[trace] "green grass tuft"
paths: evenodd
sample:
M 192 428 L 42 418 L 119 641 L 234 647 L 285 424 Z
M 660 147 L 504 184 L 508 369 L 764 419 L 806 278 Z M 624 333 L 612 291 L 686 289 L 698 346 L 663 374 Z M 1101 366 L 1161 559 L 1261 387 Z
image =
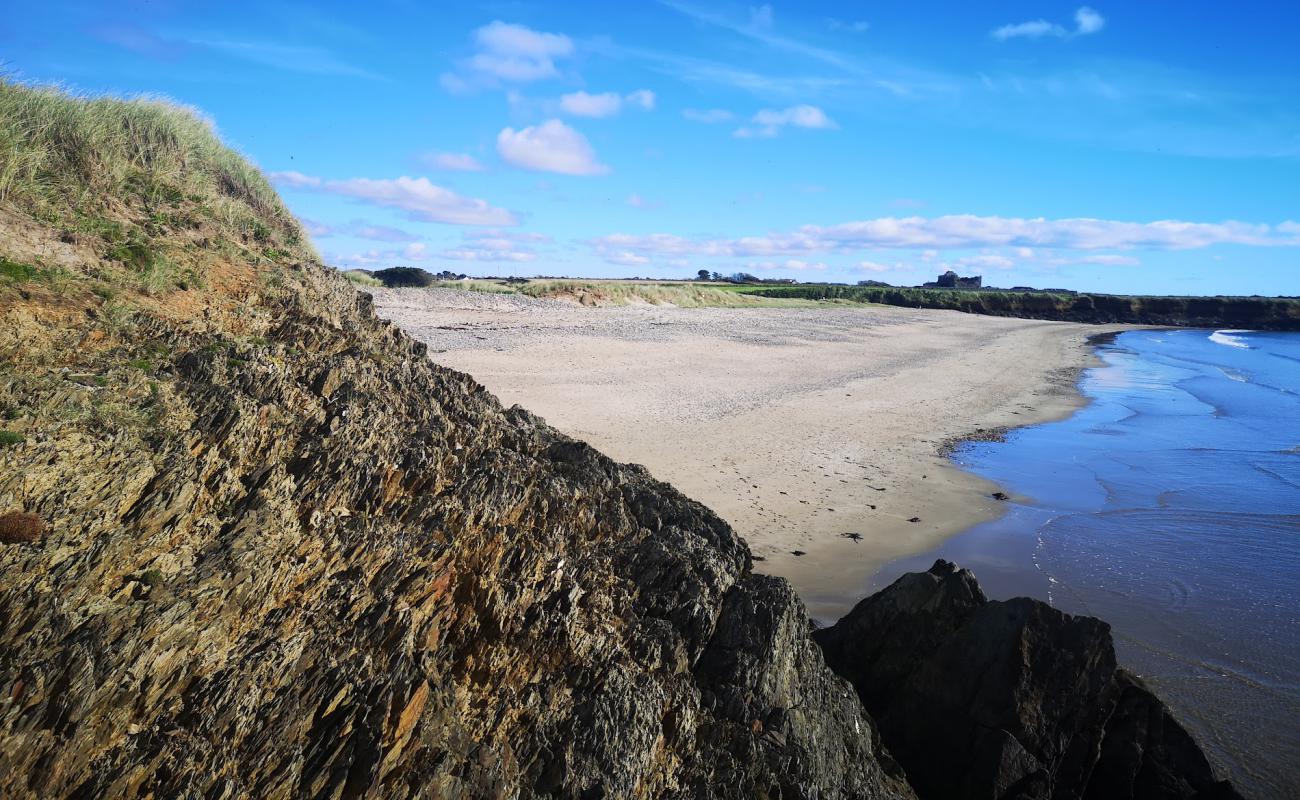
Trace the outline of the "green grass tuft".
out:
M 4 447 L 15 446 L 24 442 L 26 438 L 21 434 L 13 431 L 5 430 L 0 430 L 0 447 Z

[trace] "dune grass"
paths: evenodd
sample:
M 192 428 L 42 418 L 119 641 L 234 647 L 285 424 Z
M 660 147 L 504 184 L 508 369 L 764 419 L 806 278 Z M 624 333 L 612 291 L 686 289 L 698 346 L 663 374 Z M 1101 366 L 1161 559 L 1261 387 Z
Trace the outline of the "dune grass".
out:
M 702 285 L 685 283 L 664 283 L 621 281 L 558 281 L 537 281 L 522 285 L 517 291 L 522 294 L 537 297 L 558 297 L 574 299 L 585 305 L 624 305 L 635 304 L 672 305 L 680 307 L 752 307 L 766 304 L 761 299 Z
M 738 308 L 785 307 L 801 307 L 825 304 L 803 299 L 773 299 L 735 290 L 729 287 L 680 281 L 626 280 L 535 279 L 526 283 L 512 284 L 497 280 L 440 281 L 432 283 L 430 287 L 499 294 L 518 294 L 530 297 L 571 300 L 587 306 L 669 305 L 687 308 L 720 307 Z
M 374 288 L 384 286 L 383 282 L 368 273 L 361 270 L 354 269 L 345 271 L 342 273 L 349 281 L 358 286 Z
M 169 231 L 210 220 L 218 230 L 271 253 L 316 258 L 307 239 L 266 178 L 245 158 L 222 143 L 209 122 L 194 110 L 155 98 L 122 99 L 73 95 L 53 87 L 36 87 L 0 79 L 0 202 L 49 224 L 104 240 L 107 257 L 143 265 L 147 272 L 160 272 L 165 267 L 149 254 L 156 251 L 151 240 Z
M 516 288 L 503 282 L 488 280 L 460 280 L 456 281 L 436 281 L 430 284 L 430 288 L 446 288 L 485 293 L 500 294 L 511 294 L 516 293 Z

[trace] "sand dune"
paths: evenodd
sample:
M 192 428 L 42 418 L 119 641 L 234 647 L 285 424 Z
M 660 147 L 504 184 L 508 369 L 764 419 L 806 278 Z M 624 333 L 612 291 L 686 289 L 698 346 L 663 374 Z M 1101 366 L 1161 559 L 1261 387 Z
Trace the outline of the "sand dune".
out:
M 790 578 L 816 618 L 833 621 L 864 594 L 869 578 L 893 559 L 932 548 L 943 539 L 1000 512 L 994 486 L 954 467 L 940 452 L 946 440 L 1061 417 L 1079 405 L 1073 377 L 1092 358 L 1085 337 L 1102 329 L 1092 326 L 893 308 L 834 306 L 806 309 L 682 309 L 667 307 L 586 308 L 559 301 L 445 290 L 375 290 L 377 310 L 429 345 L 434 361 L 471 374 L 508 404 L 520 404 L 619 460 L 640 464 L 721 514 L 748 540 L 764 571 Z

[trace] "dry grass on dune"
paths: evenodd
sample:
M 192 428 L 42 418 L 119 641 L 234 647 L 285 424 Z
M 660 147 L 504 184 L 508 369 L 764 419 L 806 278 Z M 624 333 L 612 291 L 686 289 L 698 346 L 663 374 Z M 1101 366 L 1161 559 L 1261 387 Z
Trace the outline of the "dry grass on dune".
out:
M 318 260 L 299 224 L 258 169 L 220 141 L 209 121 L 193 110 L 154 98 L 121 99 L 72 95 L 54 87 L 31 86 L 0 79 L 0 255 L 25 269 L 10 269 L 5 282 L 70 273 L 89 277 L 101 297 L 125 293 L 155 296 L 235 281 L 249 283 L 257 270 L 292 261 Z M 237 263 L 240 275 L 225 275 L 226 268 Z
M 501 294 L 514 293 L 532 297 L 567 300 L 588 306 L 665 305 L 689 308 L 708 307 L 744 308 L 749 307 L 782 307 L 812 305 L 807 301 L 774 300 L 713 286 L 682 282 L 540 279 L 517 285 L 487 280 L 448 281 L 433 283 L 432 287 Z

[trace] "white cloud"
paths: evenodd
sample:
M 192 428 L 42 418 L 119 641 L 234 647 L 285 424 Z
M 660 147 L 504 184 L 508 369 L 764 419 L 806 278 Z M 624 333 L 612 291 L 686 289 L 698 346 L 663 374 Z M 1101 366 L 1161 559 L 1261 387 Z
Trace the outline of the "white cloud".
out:
M 326 237 L 332 235 L 334 230 L 331 226 L 306 218 L 300 217 L 299 222 L 309 235 L 316 237 Z
M 618 114 L 624 105 L 649 110 L 654 109 L 656 97 L 651 90 L 641 89 L 622 96 L 613 92 L 591 94 L 581 91 L 563 95 L 560 99 L 560 107 L 567 113 L 577 116 L 600 118 L 610 117 Z
M 749 138 L 756 137 L 769 138 L 778 135 L 781 129 L 787 126 L 809 129 L 835 129 L 839 126 L 818 107 L 804 104 L 778 110 L 772 109 L 764 109 L 755 114 L 751 121 L 755 127 L 743 127 L 735 131 L 734 135 L 740 138 Z
M 790 270 L 794 271 L 823 270 L 827 269 L 827 265 L 823 262 L 813 262 L 797 259 L 789 259 L 781 262 L 773 261 L 752 261 L 744 263 L 744 268 L 759 270 Z
M 992 37 L 1000 41 L 1016 38 L 1038 39 L 1045 37 L 1064 38 L 1094 34 L 1101 30 L 1105 24 L 1105 18 L 1090 7 L 1084 6 L 1077 9 L 1074 16 L 1076 26 L 1072 31 L 1061 25 L 1041 19 L 1001 26 L 990 33 Z
M 1139 266 L 1141 263 L 1140 259 L 1134 257 L 1115 254 L 1099 254 L 1073 258 L 1059 259 L 1053 259 L 1051 263 L 1062 264 L 1082 264 L 1116 266 Z
M 459 73 L 445 73 L 441 79 L 444 88 L 454 92 L 466 91 L 483 86 L 496 86 L 502 83 L 522 83 L 557 77 L 559 73 L 555 61 L 572 55 L 575 49 L 572 40 L 566 35 L 536 31 L 521 25 L 505 23 L 497 20 L 476 30 L 474 36 L 476 51 L 469 59 L 461 63 Z
M 435 168 L 450 171 L 478 172 L 484 170 L 484 166 L 470 154 L 442 152 L 443 153 L 430 153 L 420 160 Z
M 498 241 L 502 240 L 516 244 L 526 244 L 549 243 L 554 240 L 551 236 L 537 232 L 519 231 L 509 231 L 488 228 L 488 229 L 467 230 L 462 232 L 463 238 L 471 240 L 489 239 Z
M 1076 32 L 1080 35 L 1086 35 L 1098 32 L 1104 27 L 1105 19 L 1097 12 L 1089 7 L 1085 6 L 1077 9 L 1075 14 L 1076 26 Z
M 648 199 L 638 194 L 634 193 L 627 197 L 627 205 L 640 210 L 655 210 L 662 207 L 662 203 L 658 201 Z
M 340 195 L 376 205 L 404 210 L 410 218 L 421 221 L 466 225 L 518 225 L 518 220 L 510 211 L 492 206 L 486 200 L 464 197 L 451 190 L 432 184 L 426 177 L 414 178 L 403 176 L 396 179 L 380 179 L 360 178 L 345 180 L 327 180 L 294 172 L 271 173 L 271 179 L 280 185 Z
M 875 249 L 1048 248 L 1063 250 L 1142 249 L 1196 249 L 1221 244 L 1267 247 L 1300 247 L 1300 225 L 1290 221 L 1274 226 L 1233 221 L 1208 223 L 1167 220 L 1145 223 L 1083 218 L 1050 220 L 966 215 L 935 217 L 887 217 L 825 226 L 808 224 L 792 232 L 738 238 L 698 239 L 663 233 L 645 235 L 613 234 L 588 241 L 595 252 L 628 251 L 651 255 L 733 257 L 799 256 L 814 253 L 850 252 Z
M 308 230 L 313 236 L 326 237 L 341 235 L 386 242 L 409 242 L 416 241 L 418 237 L 404 230 L 387 226 L 370 224 L 359 220 L 355 220 L 346 224 L 329 226 L 313 223 Z
M 563 95 L 560 100 L 560 106 L 567 113 L 578 116 L 601 118 L 614 116 L 621 110 L 622 98 L 616 93 L 588 94 L 585 90 Z
M 693 121 L 708 124 L 715 124 L 728 122 L 734 119 L 734 114 L 728 110 L 715 108 L 702 110 L 692 109 L 688 108 L 683 110 L 682 114 L 684 118 Z
M 955 268 L 982 269 L 994 269 L 1005 270 L 1014 268 L 1017 264 L 1014 260 L 1004 255 L 994 254 L 981 254 L 979 255 L 969 256 L 958 259 L 948 266 Z
M 651 259 L 647 257 L 628 251 L 609 253 L 603 255 L 605 261 L 612 264 L 624 266 L 641 266 L 649 263 Z
M 536 126 L 529 126 L 517 131 L 508 127 L 502 130 L 498 136 L 497 145 L 498 152 L 504 160 L 516 166 L 526 169 L 573 175 L 597 175 L 609 173 L 609 167 L 599 162 L 590 144 L 582 134 L 557 119 L 553 119 Z
M 773 23 L 774 14 L 771 4 L 765 4 L 757 6 L 750 6 L 750 25 L 755 28 L 770 28 Z
M 479 262 L 507 262 L 518 263 L 534 261 L 537 257 L 537 251 L 528 243 L 550 241 L 550 237 L 535 233 L 486 230 L 482 231 L 466 231 L 463 235 L 466 241 L 463 245 L 434 251 L 426 242 L 414 242 L 399 250 L 372 250 L 345 256 L 334 256 L 332 260 L 355 265 L 390 264 L 404 262 L 445 260 Z
M 863 270 L 871 272 L 884 272 L 891 271 L 895 268 L 886 264 L 864 260 L 857 264 L 857 268 Z
M 653 91 L 646 89 L 640 89 L 628 94 L 624 99 L 627 104 L 638 107 L 644 110 L 653 110 L 656 103 L 656 96 Z
M 1022 38 L 1037 39 L 1045 36 L 1062 37 L 1067 35 L 1066 29 L 1059 25 L 1041 19 L 1027 22 L 1005 25 L 994 30 L 991 34 L 993 38 L 1003 41 L 1014 38 Z
M 281 171 L 269 173 L 269 178 L 278 185 L 289 188 L 315 188 L 320 186 L 321 178 L 306 175 L 296 171 Z
M 508 261 L 517 263 L 533 261 L 537 255 L 530 251 L 523 251 L 509 248 L 471 247 L 462 247 L 445 250 L 440 253 L 440 257 L 454 260 L 479 262 L 486 261 Z

